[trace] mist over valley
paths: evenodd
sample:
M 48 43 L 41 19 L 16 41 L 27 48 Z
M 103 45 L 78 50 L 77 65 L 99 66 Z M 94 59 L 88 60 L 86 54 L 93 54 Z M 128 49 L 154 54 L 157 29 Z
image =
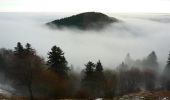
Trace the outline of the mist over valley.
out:
M 155 51 L 158 57 L 158 61 L 163 65 L 165 65 L 168 53 L 169 53 L 170 47 L 168 47 L 169 43 L 170 32 L 169 25 L 170 25 L 169 21 L 170 19 L 168 14 L 143 14 L 139 15 L 131 14 L 108 14 L 109 16 L 114 17 L 121 21 L 112 24 L 99 31 L 93 30 L 81 30 L 74 28 L 67 28 L 67 27 L 60 29 L 56 29 L 54 30 L 47 27 L 44 24 L 53 20 L 60 19 L 64 17 L 71 16 L 72 14 L 63 13 L 59 14 L 55 13 L 1 13 L 0 18 L 0 27 L 1 25 L 0 32 L 1 35 L 0 40 L 0 48 L 7 48 L 11 49 L 15 46 L 17 42 L 27 43 L 31 43 L 33 47 L 36 47 L 37 53 L 44 57 L 46 59 L 48 50 L 51 46 L 56 45 L 62 48 L 68 61 L 70 65 L 74 65 L 76 68 L 80 68 L 85 64 L 83 63 L 89 60 L 96 61 L 100 59 L 106 67 L 111 67 L 116 66 L 121 63 L 127 54 L 129 53 L 133 59 L 142 59 L 148 55 L 151 51 Z

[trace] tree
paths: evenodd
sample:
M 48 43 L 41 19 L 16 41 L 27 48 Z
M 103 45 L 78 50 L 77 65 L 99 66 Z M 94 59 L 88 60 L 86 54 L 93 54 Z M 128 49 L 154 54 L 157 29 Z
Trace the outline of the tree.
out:
M 18 42 L 16 47 L 14 48 L 15 50 L 14 49 L 14 54 L 19 57 L 20 56 L 21 58 L 24 54 L 24 48 L 20 42 Z
M 129 53 L 128 53 L 125 58 L 124 63 L 131 67 L 134 66 L 134 62 Z
M 142 84 L 142 76 L 140 70 L 137 68 L 133 67 L 127 70 L 121 71 L 119 71 L 117 78 L 118 79 L 117 82 L 117 93 L 120 95 L 128 93 L 135 92 L 139 90 Z
M 96 67 L 95 71 L 98 72 L 103 72 L 103 67 L 100 61 L 101 60 L 99 60 L 96 65 Z
M 118 70 L 120 71 L 124 71 L 123 72 L 128 70 L 129 68 L 129 66 L 123 62 L 118 66 Z
M 64 56 L 64 54 L 62 50 L 58 47 L 57 46 L 53 46 L 51 49 L 51 50 L 48 54 L 48 59 L 47 64 L 51 67 L 48 69 L 50 69 L 56 72 L 60 77 L 65 78 L 67 77 L 67 72 L 68 74 L 69 68 L 67 66 L 67 62 Z
M 33 100 L 33 95 L 32 88 L 34 76 L 32 75 L 35 75 L 37 71 L 36 70 L 37 67 L 42 66 L 43 62 L 43 60 L 38 56 L 36 54 L 34 49 L 32 49 L 31 45 L 27 43 L 25 47 L 25 49 L 20 42 L 18 42 L 16 48 L 15 46 L 14 55 L 15 55 L 13 60 L 14 60 L 12 65 L 12 69 L 9 70 L 10 76 L 10 78 L 14 80 L 16 84 L 16 89 L 19 85 L 20 88 L 20 85 L 23 86 L 27 87 L 30 99 L 31 100 Z
M 167 66 L 170 67 L 170 53 L 169 55 L 167 63 Z
M 9 74 L 7 70 L 10 68 L 10 65 L 12 61 L 13 55 L 13 51 L 8 49 L 3 48 L 1 49 L 0 50 L 0 75 L 1 77 L 0 78 L 1 82 L 0 80 L 1 84 L 9 84 L 7 82 L 6 75 Z
M 155 71 L 151 70 L 144 70 L 142 74 L 144 75 L 142 75 L 143 77 L 143 82 L 146 90 L 151 90 L 151 91 L 155 89 L 156 83 L 156 77 L 157 79 Z
M 32 45 L 28 43 L 24 46 L 27 47 L 25 49 L 25 53 L 28 57 L 29 55 L 32 56 L 36 55 L 36 51 L 30 46 Z
M 96 63 L 95 68 L 95 74 L 94 78 L 96 86 L 95 84 L 96 91 L 95 89 L 95 95 L 98 97 L 103 97 L 104 95 L 105 81 L 106 83 L 105 77 L 103 71 L 103 66 L 101 62 L 100 61 L 100 60 Z
M 84 71 L 84 75 L 81 82 L 82 82 L 82 86 L 85 91 L 88 91 L 86 92 L 90 95 L 88 96 L 93 96 L 94 98 L 95 84 L 94 74 L 95 75 L 94 73 L 95 69 L 95 64 L 93 62 L 89 61 L 86 65 L 85 63 L 85 69 L 82 71 Z
M 95 65 L 93 62 L 89 61 L 85 66 L 86 67 L 85 70 L 85 74 L 86 78 L 91 78 L 91 76 L 93 76 Z
M 96 64 L 90 61 L 86 64 L 85 63 L 84 76 L 82 79 L 82 87 L 86 90 L 89 95 L 89 96 L 96 97 L 103 97 L 104 95 L 104 86 L 105 80 L 104 76 L 102 63 L 100 61 L 100 59 Z
M 145 69 L 149 69 L 154 71 L 157 72 L 158 70 L 159 65 L 157 61 L 157 57 L 155 52 L 153 50 L 147 57 L 147 58 L 143 60 L 143 65 Z
M 95 64 L 93 62 L 89 61 L 86 65 L 85 63 L 85 67 L 86 67 L 84 71 L 85 76 L 84 74 L 84 80 L 92 80 L 93 76 L 94 76 L 94 72 Z
M 168 57 L 167 63 L 163 72 L 163 76 L 162 74 L 164 81 L 163 79 L 163 84 L 162 84 L 165 89 L 170 90 L 170 76 L 169 78 L 170 74 L 170 53 Z
M 113 98 L 116 94 L 116 89 L 118 88 L 118 84 L 116 83 L 118 83 L 117 72 L 112 70 L 105 70 L 104 73 L 105 79 L 104 86 L 104 90 L 103 88 L 104 92 L 104 97 L 107 98 Z
M 4 72 L 6 64 L 5 60 L 1 54 L 0 55 L 0 72 Z
M 170 76 L 170 53 L 169 55 L 166 66 L 164 70 L 164 74 L 167 76 Z

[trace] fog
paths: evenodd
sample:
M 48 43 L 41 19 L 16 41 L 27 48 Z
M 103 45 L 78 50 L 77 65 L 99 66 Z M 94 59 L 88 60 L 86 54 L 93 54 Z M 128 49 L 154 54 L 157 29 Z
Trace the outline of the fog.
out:
M 130 53 L 132 58 L 136 59 L 140 59 L 147 56 L 150 52 L 154 50 L 158 56 L 158 60 L 160 64 L 165 65 L 170 49 L 169 44 L 170 46 L 170 15 L 166 14 L 134 14 L 108 14 L 111 16 L 121 20 L 119 23 L 114 23 L 105 29 L 101 31 L 83 31 L 76 29 L 69 29 L 65 28 L 61 30 L 54 30 L 50 29 L 44 25 L 47 22 L 66 16 L 73 15 L 70 13 L 65 14 L 63 13 L 0 13 L 0 48 L 6 48 L 13 49 L 18 41 L 24 44 L 28 42 L 33 45 L 31 46 L 36 49 L 38 54 L 45 58 L 47 57 L 47 53 L 51 48 L 54 44 L 58 46 L 64 51 L 67 61 L 68 59 L 69 65 L 75 66 L 75 68 L 80 69 L 90 60 L 96 62 L 99 58 L 105 66 L 109 68 L 117 65 L 122 62 L 125 57 L 127 53 Z

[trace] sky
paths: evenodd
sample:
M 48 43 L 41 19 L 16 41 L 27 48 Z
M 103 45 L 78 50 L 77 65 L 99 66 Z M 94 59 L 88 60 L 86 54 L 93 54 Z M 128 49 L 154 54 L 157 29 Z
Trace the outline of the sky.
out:
M 80 12 L 95 11 L 99 12 L 116 13 L 169 13 L 170 11 L 170 0 L 0 0 L 0 12 Z

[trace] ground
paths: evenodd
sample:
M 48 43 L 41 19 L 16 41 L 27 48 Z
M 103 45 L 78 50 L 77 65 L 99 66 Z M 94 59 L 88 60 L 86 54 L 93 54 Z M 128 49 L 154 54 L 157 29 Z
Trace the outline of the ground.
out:
M 109 99 L 101 99 L 103 98 L 93 99 L 96 100 L 170 100 L 170 91 L 143 91 L 136 93 L 132 93 L 124 95 L 120 97 L 116 97 Z M 24 97 L 20 97 L 14 96 L 8 97 L 2 94 L 0 96 L 0 100 L 29 100 L 28 98 Z M 62 100 L 81 100 L 79 99 L 59 99 Z M 37 100 L 45 100 L 41 98 L 42 99 L 34 99 Z M 56 100 L 55 98 L 54 100 Z M 86 100 L 85 98 L 84 100 Z
M 129 93 L 131 94 L 124 95 L 121 97 L 116 97 L 115 100 L 170 100 L 170 91 L 140 91 L 142 92 L 134 93 Z

